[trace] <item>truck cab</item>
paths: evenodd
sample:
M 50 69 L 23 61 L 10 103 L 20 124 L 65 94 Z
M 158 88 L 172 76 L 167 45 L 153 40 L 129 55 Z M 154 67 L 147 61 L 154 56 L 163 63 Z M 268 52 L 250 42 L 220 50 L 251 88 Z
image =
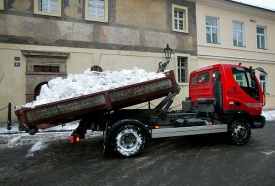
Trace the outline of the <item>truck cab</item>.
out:
M 251 127 L 254 128 L 262 128 L 264 125 L 263 117 L 261 117 L 262 109 L 265 104 L 265 95 L 261 88 L 260 84 L 258 80 L 255 75 L 255 70 L 250 67 L 248 68 L 240 65 L 228 64 L 217 64 L 198 69 L 190 73 L 189 88 L 189 95 L 195 106 L 198 106 L 198 101 L 203 98 L 207 100 L 213 98 L 214 109 L 214 113 L 219 117 L 226 117 L 227 120 L 229 120 L 236 116 L 241 114 L 248 118 L 249 118 Z M 226 123 L 230 123 L 230 121 L 225 121 Z

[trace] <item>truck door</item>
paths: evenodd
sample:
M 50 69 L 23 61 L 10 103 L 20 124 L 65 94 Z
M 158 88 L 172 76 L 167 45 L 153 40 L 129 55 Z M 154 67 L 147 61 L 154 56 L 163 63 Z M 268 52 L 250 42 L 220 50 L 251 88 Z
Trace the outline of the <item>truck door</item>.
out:
M 250 71 L 252 70 L 245 68 L 240 67 L 236 67 L 231 69 L 234 79 L 232 83 L 232 89 L 226 93 L 232 98 L 230 99 L 234 101 L 234 103 L 235 109 L 240 110 L 245 110 L 251 114 L 253 115 L 260 114 L 262 110 L 262 98 L 261 93 L 262 95 L 261 89 L 259 83 L 253 74 Z
M 221 81 L 220 70 L 217 70 L 213 71 L 213 97 L 214 97 L 216 101 L 215 106 L 215 113 L 220 113 L 222 109 L 222 85 Z
M 190 96 L 192 101 L 196 102 L 197 98 L 198 98 L 197 93 L 198 86 L 197 79 L 197 74 L 192 74 L 190 78 L 189 85 L 189 96 Z
M 211 87 L 210 76 L 210 71 L 206 72 L 204 72 L 198 75 L 198 88 L 197 92 L 198 98 L 213 98 L 212 85 Z

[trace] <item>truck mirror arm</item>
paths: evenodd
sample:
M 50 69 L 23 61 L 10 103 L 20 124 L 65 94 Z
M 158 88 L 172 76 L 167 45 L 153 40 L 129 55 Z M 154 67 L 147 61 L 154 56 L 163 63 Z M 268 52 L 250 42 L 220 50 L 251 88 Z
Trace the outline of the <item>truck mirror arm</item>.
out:
M 258 71 L 263 73 L 266 74 L 268 73 L 262 68 L 260 67 L 259 67 L 254 70 L 258 70 Z

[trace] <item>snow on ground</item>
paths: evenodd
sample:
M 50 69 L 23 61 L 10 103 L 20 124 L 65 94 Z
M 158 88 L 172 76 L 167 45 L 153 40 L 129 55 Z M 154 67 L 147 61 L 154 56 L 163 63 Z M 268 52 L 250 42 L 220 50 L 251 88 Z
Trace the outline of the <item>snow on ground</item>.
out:
M 52 143 L 58 141 L 62 142 L 61 141 L 65 142 L 70 143 L 70 136 L 72 132 L 78 125 L 78 121 L 73 121 L 75 122 L 68 123 L 63 126 L 62 125 L 42 130 L 38 130 L 40 131 L 34 135 L 30 135 L 27 133 L 23 131 L 18 131 L 18 123 L 14 124 L 12 122 L 12 128 L 11 130 L 7 130 L 7 126 L 5 125 L 0 125 L 0 150 L 3 148 L 14 148 L 19 147 L 25 145 L 31 145 L 31 146 L 26 155 L 26 157 L 33 156 L 35 152 L 41 150 L 45 149 Z M 104 133 L 100 132 L 87 131 L 86 138 L 92 138 L 100 136 L 104 135 L 102 134 Z
M 16 108 L 18 109 L 24 107 L 30 107 L 32 108 L 38 105 L 44 104 L 57 101 L 76 97 L 107 90 L 142 82 L 152 80 L 158 78 L 165 77 L 164 73 L 147 72 L 143 69 L 139 69 L 135 67 L 131 70 L 123 69 L 115 71 L 106 71 L 100 72 L 92 71 L 88 69 L 82 74 L 69 74 L 67 78 L 65 79 L 58 77 L 51 80 L 46 84 L 42 86 L 40 94 L 35 101 L 28 103 Z
M 265 110 L 267 111 L 263 111 L 262 116 L 263 114 L 266 118 L 266 121 L 275 121 L 275 110 Z

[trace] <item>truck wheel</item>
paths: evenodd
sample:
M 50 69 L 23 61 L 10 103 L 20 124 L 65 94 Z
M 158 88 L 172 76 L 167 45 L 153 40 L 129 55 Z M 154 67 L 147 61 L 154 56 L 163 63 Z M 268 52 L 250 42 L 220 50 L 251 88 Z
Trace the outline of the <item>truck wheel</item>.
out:
M 115 131 L 112 137 L 112 143 L 111 143 L 114 153 L 122 157 L 130 157 L 139 154 L 142 150 L 144 148 L 145 140 L 144 132 L 137 126 L 131 125 L 126 125 L 119 128 L 119 129 Z
M 36 127 L 31 128 L 28 132 L 30 135 L 33 135 L 37 133 L 38 132 L 38 128 Z
M 251 128 L 248 122 L 244 119 L 235 119 L 230 126 L 229 135 L 230 135 L 230 139 L 231 143 L 235 144 L 236 145 L 242 145 L 246 144 L 251 136 Z

